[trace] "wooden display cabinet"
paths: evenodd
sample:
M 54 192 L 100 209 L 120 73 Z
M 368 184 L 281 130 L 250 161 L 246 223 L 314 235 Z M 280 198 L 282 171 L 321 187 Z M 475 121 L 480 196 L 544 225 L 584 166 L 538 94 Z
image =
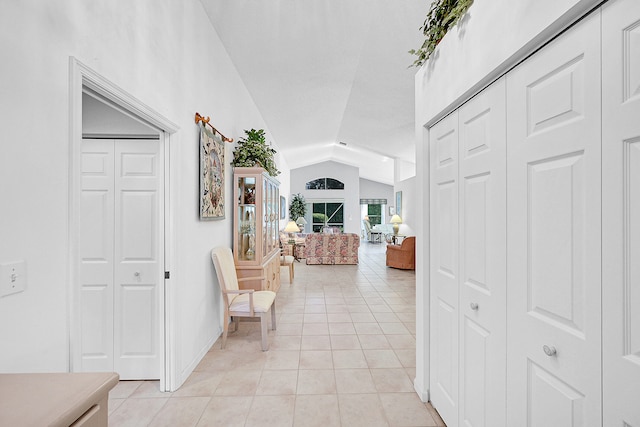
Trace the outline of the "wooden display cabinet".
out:
M 255 278 L 255 280 L 242 280 L 239 285 L 241 289 L 269 290 L 277 292 L 280 286 L 279 210 L 279 182 L 273 178 L 262 168 L 256 167 L 252 168 L 236 167 L 234 171 L 234 228 L 233 251 L 237 274 L 238 278 Z

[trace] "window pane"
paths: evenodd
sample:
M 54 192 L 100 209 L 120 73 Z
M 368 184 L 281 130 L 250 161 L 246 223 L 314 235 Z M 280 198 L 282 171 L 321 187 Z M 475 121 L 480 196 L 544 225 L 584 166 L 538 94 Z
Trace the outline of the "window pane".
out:
M 343 231 L 344 215 L 344 207 L 342 202 L 332 202 L 328 203 L 312 203 L 312 227 L 313 232 L 321 232 L 324 225 L 326 224 L 330 226 L 338 227 Z
M 326 179 L 322 178 L 321 179 L 317 179 L 306 183 L 306 189 L 325 189 L 325 180 Z
M 312 218 L 312 222 L 314 233 L 316 230 L 316 226 L 321 227 L 325 223 L 327 219 L 326 212 L 326 203 L 313 203 L 313 207 L 312 210 L 313 214 Z
M 330 224 L 343 224 L 343 203 L 327 203 L 327 213 L 330 218 L 329 221 Z
M 326 178 L 326 188 L 329 189 L 338 189 L 343 190 L 344 188 L 344 183 L 338 180 L 331 178 Z
M 335 189 L 344 190 L 344 183 L 338 180 L 331 178 L 318 178 L 320 179 L 313 180 L 306 183 L 306 189 L 315 190 Z
M 373 226 L 379 224 L 381 224 L 382 212 L 382 205 L 378 204 L 369 204 L 367 210 L 369 218 L 369 221 L 372 227 Z

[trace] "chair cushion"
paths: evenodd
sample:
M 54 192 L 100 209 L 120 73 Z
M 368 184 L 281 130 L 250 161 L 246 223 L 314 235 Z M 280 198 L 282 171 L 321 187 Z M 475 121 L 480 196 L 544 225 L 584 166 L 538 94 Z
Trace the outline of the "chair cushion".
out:
M 253 293 L 254 312 L 266 312 L 269 310 L 275 299 L 276 293 L 272 291 L 257 291 Z M 233 312 L 250 312 L 250 306 L 249 293 L 237 295 L 231 302 L 229 310 Z M 233 294 L 229 294 L 230 298 Z
M 294 257 L 290 255 L 283 255 L 285 256 L 281 256 L 281 265 L 286 265 L 290 264 L 294 262 Z

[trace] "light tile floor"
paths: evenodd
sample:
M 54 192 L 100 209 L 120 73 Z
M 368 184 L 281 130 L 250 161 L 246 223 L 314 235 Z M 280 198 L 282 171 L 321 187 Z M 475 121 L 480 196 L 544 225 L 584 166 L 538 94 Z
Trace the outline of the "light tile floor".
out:
M 282 274 L 282 284 L 277 299 L 277 331 L 269 330 L 270 350 L 261 352 L 259 322 L 241 322 L 239 331 L 230 334 L 225 351 L 217 341 L 180 389 L 172 393 L 160 393 L 157 381 L 121 381 L 109 395 L 110 427 L 139 426 L 324 426 L 445 426 L 435 410 L 428 404 L 421 403 L 413 388 L 415 368 L 415 273 L 385 267 L 385 245 L 363 242 L 360 248 L 360 264 L 356 266 L 306 266 L 303 262 L 295 264 L 294 284 L 289 283 L 288 274 Z

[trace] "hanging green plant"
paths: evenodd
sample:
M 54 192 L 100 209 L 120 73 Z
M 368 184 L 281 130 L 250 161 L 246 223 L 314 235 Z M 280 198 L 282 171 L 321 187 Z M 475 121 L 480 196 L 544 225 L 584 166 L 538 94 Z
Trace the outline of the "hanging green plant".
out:
M 455 26 L 473 3 L 473 0 L 434 0 L 423 24 L 420 28 L 426 38 L 420 49 L 411 49 L 409 53 L 418 57 L 413 63 L 412 66 L 420 67 L 430 56 L 449 29 Z
M 276 150 L 267 145 L 265 137 L 264 130 L 260 129 L 258 130 L 252 129 L 250 130 L 245 130 L 246 137 L 240 138 L 237 146 L 233 152 L 233 159 L 231 164 L 236 167 L 253 167 L 258 166 L 263 168 L 272 176 L 276 176 L 281 172 L 277 169 L 274 157 Z

